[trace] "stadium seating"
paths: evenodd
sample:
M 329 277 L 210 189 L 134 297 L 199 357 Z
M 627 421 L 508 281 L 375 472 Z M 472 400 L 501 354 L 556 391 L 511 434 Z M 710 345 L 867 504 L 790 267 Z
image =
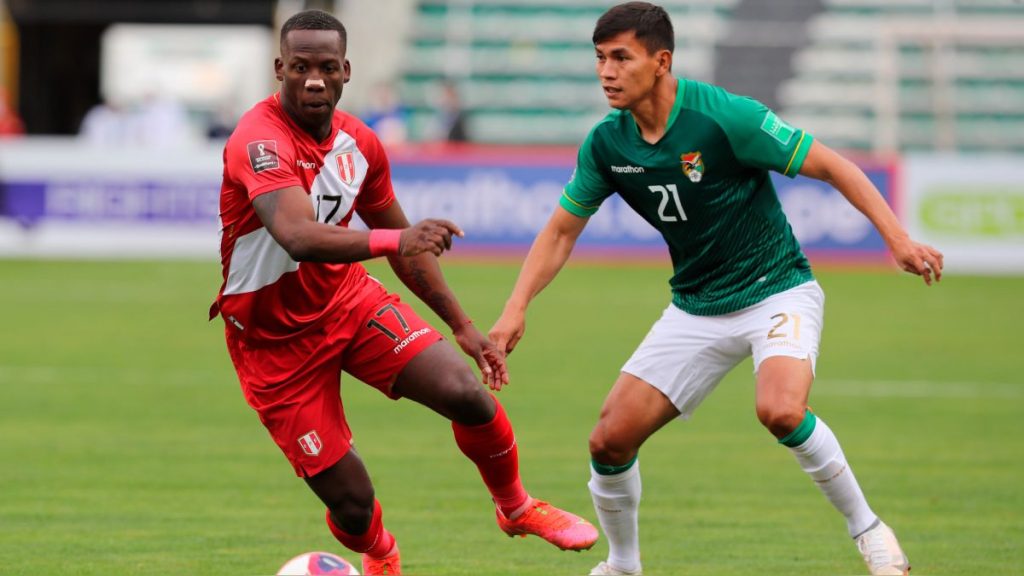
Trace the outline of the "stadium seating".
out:
M 455 80 L 464 106 L 469 113 L 469 130 L 476 141 L 496 143 L 578 143 L 608 108 L 594 76 L 591 36 L 596 20 L 609 4 L 593 0 L 423 0 L 418 3 L 413 33 L 403 59 L 400 87 L 401 100 L 411 107 L 411 132 L 415 139 L 437 138 L 437 95 L 442 78 Z M 677 27 L 677 70 L 688 77 L 711 80 L 714 68 L 714 46 L 724 30 L 729 11 L 739 0 L 671 0 L 662 3 L 672 15 Z
M 839 148 L 873 150 L 1024 150 L 1024 3 L 1008 0 L 821 0 L 822 12 L 806 14 L 806 22 L 787 21 L 795 47 L 791 65 L 769 73 L 736 66 L 736 52 L 722 52 L 723 46 L 741 46 L 759 24 L 771 36 L 773 11 L 765 12 L 744 0 L 668 0 L 664 2 L 677 27 L 676 73 L 698 79 L 718 82 L 749 95 L 757 93 L 734 77 L 747 78 L 755 88 L 785 78 L 765 99 L 791 121 Z M 398 91 L 411 110 L 411 135 L 416 140 L 440 138 L 437 126 L 440 82 L 447 77 L 455 82 L 469 117 L 469 132 L 476 141 L 493 143 L 577 143 L 608 108 L 594 78 L 591 36 L 594 22 L 609 3 L 596 0 L 417 0 L 413 27 L 402 58 Z M 729 56 L 731 78 L 715 69 Z M 749 51 L 738 55 L 744 62 L 759 53 Z
M 808 45 L 794 56 L 795 77 L 782 83 L 778 93 L 784 117 L 838 147 L 881 150 L 1024 150 L 1024 4 L 998 0 L 824 0 L 826 10 L 808 23 Z

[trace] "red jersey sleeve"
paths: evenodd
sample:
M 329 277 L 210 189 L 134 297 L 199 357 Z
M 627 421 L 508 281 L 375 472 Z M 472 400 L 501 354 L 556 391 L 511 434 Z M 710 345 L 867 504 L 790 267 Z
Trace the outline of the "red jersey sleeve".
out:
M 239 124 L 229 140 L 225 152 L 225 162 L 227 169 L 233 180 L 246 190 L 248 197 L 252 199 L 261 194 L 293 186 L 303 186 L 302 182 L 294 170 L 296 154 L 291 135 L 272 118 L 265 116 L 257 116 Z
M 365 147 L 362 151 L 368 162 L 367 176 L 357 197 L 355 207 L 357 211 L 374 212 L 382 211 L 393 203 L 395 199 L 391 177 L 389 161 L 383 146 L 375 134 L 367 128 L 368 137 L 362 141 Z

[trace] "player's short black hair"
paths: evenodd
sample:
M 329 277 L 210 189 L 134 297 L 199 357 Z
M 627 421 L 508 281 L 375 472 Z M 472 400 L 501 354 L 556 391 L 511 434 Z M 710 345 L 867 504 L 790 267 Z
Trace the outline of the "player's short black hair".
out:
M 669 16 L 663 7 L 646 2 L 634 1 L 612 7 L 601 16 L 596 23 L 592 38 L 594 45 L 608 40 L 622 33 L 633 31 L 640 42 L 644 44 L 650 54 L 662 50 L 674 51 L 674 30 Z
M 335 17 L 331 14 L 321 10 L 312 9 L 296 13 L 287 20 L 282 26 L 280 36 L 281 45 L 283 46 L 288 33 L 294 30 L 333 30 L 338 32 L 343 47 L 347 45 L 347 33 L 343 24 Z

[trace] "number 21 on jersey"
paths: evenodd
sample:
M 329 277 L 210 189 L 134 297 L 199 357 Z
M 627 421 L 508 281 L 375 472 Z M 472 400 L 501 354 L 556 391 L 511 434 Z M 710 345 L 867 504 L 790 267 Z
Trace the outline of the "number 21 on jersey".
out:
M 687 217 L 683 209 L 676 184 L 668 184 L 666 185 L 653 185 L 649 186 L 649 190 L 653 193 L 660 193 L 662 197 L 660 203 L 658 210 L 658 214 L 661 221 L 668 222 L 686 221 Z M 669 206 L 670 196 L 674 206 Z M 675 209 L 675 213 L 670 213 L 673 208 Z

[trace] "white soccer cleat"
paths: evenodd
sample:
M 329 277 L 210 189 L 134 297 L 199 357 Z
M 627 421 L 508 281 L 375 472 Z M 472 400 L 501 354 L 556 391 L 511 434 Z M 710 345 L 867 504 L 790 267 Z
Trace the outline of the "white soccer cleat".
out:
M 643 572 L 639 568 L 634 571 L 626 571 L 613 566 L 604 561 L 602 561 L 590 571 L 589 576 L 641 576 Z
M 876 525 L 856 538 L 856 544 L 872 576 L 905 576 L 909 574 L 910 568 L 909 560 L 902 550 L 893 531 L 883 522 L 879 520 Z

